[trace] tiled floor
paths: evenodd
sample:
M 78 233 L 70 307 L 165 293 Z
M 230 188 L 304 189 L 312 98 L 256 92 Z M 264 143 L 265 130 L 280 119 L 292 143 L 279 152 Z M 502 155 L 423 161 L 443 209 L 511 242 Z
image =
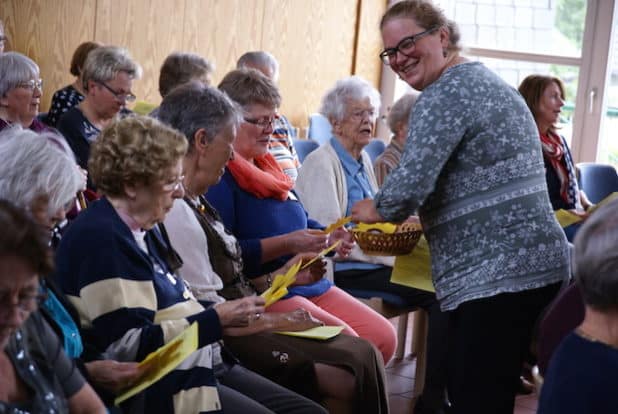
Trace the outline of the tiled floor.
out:
M 414 386 L 415 366 L 415 360 L 405 356 L 401 361 L 393 360 L 387 365 L 386 369 L 390 408 L 392 414 L 411 414 L 414 404 L 412 391 Z M 518 396 L 516 400 L 516 406 L 513 414 L 535 414 L 537 406 L 537 394 L 533 394 L 525 396 Z M 410 322 L 407 333 L 406 351 L 410 349 L 411 334 L 413 328 L 412 323 L 413 318 L 409 318 Z M 397 325 L 397 317 L 391 320 L 396 327 Z

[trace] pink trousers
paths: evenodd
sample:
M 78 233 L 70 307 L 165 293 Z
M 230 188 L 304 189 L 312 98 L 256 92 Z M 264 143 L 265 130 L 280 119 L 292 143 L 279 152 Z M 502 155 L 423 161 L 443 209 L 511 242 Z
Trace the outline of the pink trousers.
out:
M 320 296 L 308 298 L 300 296 L 295 296 L 288 299 L 278 301 L 267 308 L 267 312 L 286 312 L 301 308 L 310 312 L 312 316 L 331 326 L 344 326 L 343 333 L 353 336 L 358 336 L 371 342 L 382 354 L 385 364 L 389 362 L 395 351 L 397 344 L 396 332 L 392 324 L 385 318 L 363 303 L 337 287 L 333 286 Z

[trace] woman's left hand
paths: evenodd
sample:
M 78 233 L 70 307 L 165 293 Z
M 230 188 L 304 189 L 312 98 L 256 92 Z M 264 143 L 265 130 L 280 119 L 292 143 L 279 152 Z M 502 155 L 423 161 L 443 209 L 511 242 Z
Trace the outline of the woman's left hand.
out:
M 89 378 L 92 383 L 97 386 L 116 393 L 125 389 L 136 383 L 143 373 L 137 362 L 120 362 L 113 360 L 95 360 L 84 364 L 88 373 Z
M 385 221 L 383 217 L 379 214 L 375 206 L 373 199 L 364 199 L 354 204 L 351 210 L 352 221 L 356 222 L 371 223 Z
M 329 246 L 341 239 L 341 242 L 337 248 L 336 247 L 336 252 L 340 257 L 345 258 L 350 254 L 355 244 L 354 238 L 352 234 L 346 228 L 342 226 L 333 231 L 329 236 L 328 243 Z

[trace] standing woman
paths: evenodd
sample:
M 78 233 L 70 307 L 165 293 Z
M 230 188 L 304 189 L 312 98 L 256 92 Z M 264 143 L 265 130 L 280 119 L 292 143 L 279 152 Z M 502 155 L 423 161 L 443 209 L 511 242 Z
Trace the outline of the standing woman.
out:
M 413 109 L 408 140 L 400 164 L 388 177 L 374 199 L 360 201 L 353 208 L 353 219 L 360 221 L 401 221 L 417 210 L 431 251 L 433 282 L 443 310 L 449 312 L 451 357 L 448 390 L 455 413 L 512 413 L 520 370 L 530 339 L 533 325 L 540 312 L 556 293 L 560 281 L 568 276 L 567 242 L 553 214 L 547 193 L 544 168 L 536 126 L 521 96 L 494 73 L 478 62 L 470 62 L 459 56 L 459 32 L 455 23 L 446 19 L 442 11 L 428 0 L 411 0 L 397 3 L 386 12 L 380 24 L 385 49 L 379 56 L 407 83 L 422 93 Z
M 558 134 L 556 126 L 561 110 L 564 105 L 565 93 L 564 85 L 560 79 L 555 77 L 542 75 L 530 75 L 524 79 L 520 85 L 519 90 L 535 119 L 542 147 L 544 164 L 549 197 L 554 210 L 563 209 L 570 210 L 583 217 L 588 217 L 585 211 L 592 205 L 585 194 L 578 186 L 576 175 L 576 169 L 569 149 L 564 137 Z M 565 228 L 566 237 L 571 241 L 580 224 L 576 224 Z

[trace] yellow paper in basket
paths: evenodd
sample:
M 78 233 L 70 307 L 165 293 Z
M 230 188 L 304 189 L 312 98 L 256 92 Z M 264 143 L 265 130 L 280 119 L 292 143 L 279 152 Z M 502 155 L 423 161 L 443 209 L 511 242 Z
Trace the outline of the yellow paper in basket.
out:
M 169 342 L 157 350 L 149 354 L 144 360 L 139 363 L 140 368 L 145 369 L 145 372 L 140 379 L 139 382 L 124 392 L 114 400 L 114 404 L 117 405 L 140 392 L 163 377 L 174 369 L 192 353 L 197 350 L 198 342 L 198 327 L 197 322 L 195 322 Z
M 582 221 L 581 217 L 567 210 L 563 209 L 558 209 L 560 210 L 555 211 L 555 216 L 558 222 L 563 229 L 571 225 Z
M 289 268 L 285 275 L 276 275 L 270 288 L 269 288 L 260 295 L 265 299 L 265 305 L 266 307 L 274 303 L 278 300 L 285 296 L 288 292 L 287 287 L 294 283 L 297 274 L 299 270 L 301 265 L 301 260 Z
M 398 227 L 394 224 L 386 222 L 382 223 L 359 223 L 355 229 L 357 231 L 363 232 L 367 232 L 373 230 L 377 230 L 383 233 L 390 234 L 395 233 Z
M 428 244 L 424 236 L 421 236 L 416 246 L 412 252 L 407 255 L 397 256 L 395 262 L 391 276 L 391 282 L 431 292 L 436 292 L 432 281 L 431 262 Z

